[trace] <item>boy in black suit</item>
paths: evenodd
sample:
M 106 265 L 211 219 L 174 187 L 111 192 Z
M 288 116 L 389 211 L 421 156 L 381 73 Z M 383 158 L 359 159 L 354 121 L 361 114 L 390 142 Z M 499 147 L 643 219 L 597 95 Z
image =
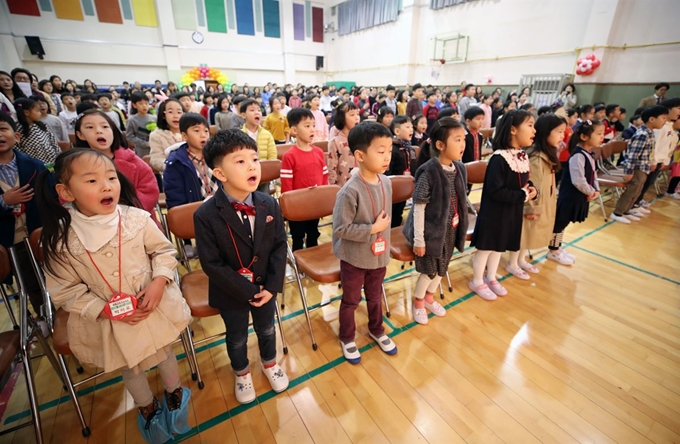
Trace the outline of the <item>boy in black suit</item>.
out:
M 258 340 L 263 370 L 275 392 L 280 392 L 288 388 L 288 377 L 276 361 L 276 336 L 274 322 L 277 293 L 282 291 L 284 279 L 287 242 L 283 218 L 276 201 L 268 195 L 257 191 L 261 175 L 257 143 L 240 129 L 220 131 L 207 142 L 203 149 L 205 162 L 222 185 L 212 198 L 203 203 L 194 216 L 196 239 L 202 268 L 209 278 L 209 305 L 220 310 L 225 323 L 227 349 L 235 375 L 235 397 L 242 405 L 256 399 L 247 354 L 247 346 L 249 314 L 252 314 L 253 324 Z

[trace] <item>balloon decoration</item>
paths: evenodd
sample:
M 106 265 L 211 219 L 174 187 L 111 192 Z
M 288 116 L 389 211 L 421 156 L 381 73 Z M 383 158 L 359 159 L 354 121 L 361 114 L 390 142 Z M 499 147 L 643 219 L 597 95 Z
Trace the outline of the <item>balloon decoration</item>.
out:
M 184 74 L 183 74 L 179 83 L 180 88 L 185 85 L 189 85 L 196 80 L 207 79 L 216 80 L 218 83 L 223 85 L 225 89 L 229 89 L 229 78 L 222 72 L 214 68 L 209 68 L 206 64 L 202 64 L 189 70 Z
M 578 59 L 577 64 L 576 70 L 576 74 L 583 76 L 587 76 L 590 75 L 600 66 L 601 62 L 594 54 L 590 54 L 585 57 Z

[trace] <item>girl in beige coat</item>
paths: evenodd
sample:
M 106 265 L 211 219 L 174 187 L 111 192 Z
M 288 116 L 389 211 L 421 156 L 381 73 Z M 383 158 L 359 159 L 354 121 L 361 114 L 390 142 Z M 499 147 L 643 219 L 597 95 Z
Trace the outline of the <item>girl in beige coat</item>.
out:
M 547 246 L 551 239 L 556 215 L 557 189 L 555 181 L 555 172 L 559 165 L 557 154 L 557 146 L 563 140 L 567 122 L 561 117 L 551 114 L 546 114 L 538 118 L 535 124 L 536 133 L 534 140 L 534 145 L 527 150 L 530 160 L 530 179 L 538 191 L 538 197 L 525 203 L 520 250 L 516 252 L 511 252 L 506 270 L 518 278 L 526 280 L 531 278 L 527 272 L 538 273 L 539 269 L 526 261 L 528 250 L 543 248 Z
M 172 438 L 172 433 L 185 433 L 190 429 L 187 422 L 189 389 L 180 385 L 178 365 L 171 346 L 191 320 L 191 314 L 174 279 L 176 264 L 174 247 L 165 237 L 147 212 L 130 206 L 137 201 L 132 184 L 116 171 L 113 162 L 98 151 L 74 148 L 59 155 L 54 166 L 58 198 L 68 203 L 61 206 L 49 188 L 49 170 L 40 176 L 37 188 L 43 226 L 41 241 L 45 251 L 45 271 L 48 289 L 56 306 L 70 312 L 67 329 L 70 348 L 81 363 L 103 368 L 105 372 L 122 371 L 124 383 L 139 409 L 138 425 L 144 438 L 151 443 L 164 442 Z M 157 365 L 166 388 L 162 404 L 155 399 L 144 372 Z M 124 316 L 117 316 L 109 302 L 119 298 L 126 302 L 131 312 Z
M 150 157 L 150 163 L 153 169 L 161 172 L 165 170 L 165 161 L 168 155 L 166 151 L 168 147 L 183 141 L 179 126 L 180 119 L 183 114 L 183 109 L 179 101 L 175 99 L 167 99 L 158 107 L 157 125 L 157 129 L 150 133 L 149 139 Z

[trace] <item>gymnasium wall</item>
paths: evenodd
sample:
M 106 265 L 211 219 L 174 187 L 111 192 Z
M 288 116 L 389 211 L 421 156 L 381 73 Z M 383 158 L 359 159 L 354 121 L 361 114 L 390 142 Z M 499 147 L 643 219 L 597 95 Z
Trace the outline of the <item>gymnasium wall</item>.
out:
M 319 83 L 323 81 L 322 74 L 316 70 L 316 56 L 324 55 L 323 32 L 323 1 L 286 0 L 0 0 L 0 69 L 7 70 L 22 65 L 43 78 L 56 73 L 64 79 L 71 78 L 80 83 L 88 77 L 100 85 L 119 84 L 124 80 L 151 83 L 156 79 L 177 81 L 186 70 L 202 64 L 219 69 L 233 82 L 261 85 L 269 81 L 280 83 L 289 82 Z M 40 36 L 46 54 L 43 61 L 31 54 L 25 40 L 26 35 Z M 196 44 L 191 38 L 193 31 L 200 31 L 204 37 L 204 43 Z M 314 12 L 319 12 L 320 20 L 313 21 Z M 295 22 L 295 27 L 283 25 Z
M 680 35 L 677 30 L 677 0 L 638 1 L 631 0 L 476 0 L 435 11 L 429 8 L 429 0 L 403 0 L 403 10 L 397 21 L 341 37 L 335 33 L 326 35 L 327 75 L 329 79 L 353 80 L 360 84 L 383 84 L 389 82 L 396 85 L 416 82 L 455 86 L 463 80 L 470 82 L 506 85 L 517 84 L 523 74 L 574 73 L 576 59 L 593 52 L 602 60 L 602 65 L 592 76 L 575 78 L 576 83 L 650 84 L 660 81 L 680 82 L 680 72 L 677 68 L 680 49 Z M 469 48 L 466 62 L 440 64 L 434 50 L 434 37 L 459 33 L 469 37 Z M 337 21 L 330 6 L 341 2 L 332 0 L 326 11 L 326 22 Z M 675 45 L 655 46 L 665 42 L 675 42 Z M 576 48 L 586 48 L 579 52 Z

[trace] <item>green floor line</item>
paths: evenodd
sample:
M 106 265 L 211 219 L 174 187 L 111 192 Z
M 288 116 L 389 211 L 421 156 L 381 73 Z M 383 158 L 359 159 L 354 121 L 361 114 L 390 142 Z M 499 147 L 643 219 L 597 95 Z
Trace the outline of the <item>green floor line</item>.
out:
M 579 246 L 573 246 L 575 248 L 598 257 L 615 263 L 637 271 L 672 283 L 676 285 L 680 285 L 680 282 L 658 274 L 618 260 L 601 254 L 587 249 Z
M 271 390 L 257 397 L 257 402 L 238 406 L 195 427 L 187 434 L 174 438 L 178 442 L 189 438 L 255 406 L 277 395 Z M 292 380 L 289 387 L 293 387 L 337 366 L 346 361 L 342 356 L 336 359 Z M 122 377 L 119 376 L 77 392 L 78 397 L 112 385 L 122 381 Z M 610 221 L 569 242 L 563 244 L 566 246 L 571 246 L 611 225 L 614 221 Z M 390 321 L 388 325 L 394 330 L 387 336 L 393 337 L 413 328 L 418 323 L 412 322 L 401 327 L 396 327 Z M 64 402 L 68 402 L 71 398 L 67 395 L 40 405 L 40 411 L 54 407 Z M 443 306 L 447 310 L 473 297 L 475 293 L 471 292 Z M 3 423 L 6 424 L 30 416 L 30 409 L 8 417 Z M 414 268 L 409 268 L 386 278 L 384 282 L 390 282 L 414 271 Z M 224 343 L 224 339 L 219 340 L 196 348 L 196 353 L 215 347 Z M 283 316 L 283 321 L 304 313 L 304 309 Z M 361 352 L 373 348 L 376 343 L 370 343 L 360 349 Z M 547 253 L 531 261 L 535 264 L 547 257 Z M 341 299 L 341 294 L 332 298 L 325 304 Z M 501 282 L 512 275 L 506 274 L 498 280 Z M 181 353 L 177 359 L 185 357 L 185 353 Z M 321 306 L 321 302 L 310 307 Z M 435 316 L 430 312 L 429 317 Z M 219 418 L 218 422 L 212 422 Z M 472 248 L 468 247 L 465 251 Z

